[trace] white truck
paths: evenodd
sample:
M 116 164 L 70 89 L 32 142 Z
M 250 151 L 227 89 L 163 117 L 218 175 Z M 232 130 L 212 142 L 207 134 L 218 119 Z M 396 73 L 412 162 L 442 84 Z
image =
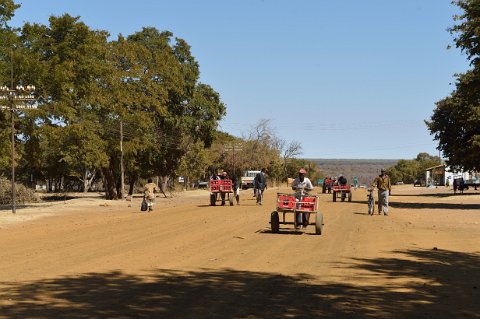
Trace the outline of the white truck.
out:
M 253 188 L 254 186 L 254 179 L 257 174 L 260 173 L 260 170 L 248 170 L 244 172 L 244 174 L 241 179 L 241 188 L 244 189 Z

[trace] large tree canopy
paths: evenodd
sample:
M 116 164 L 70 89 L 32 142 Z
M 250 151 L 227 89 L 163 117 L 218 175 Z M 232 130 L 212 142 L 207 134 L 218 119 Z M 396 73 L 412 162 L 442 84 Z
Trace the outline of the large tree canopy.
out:
M 38 110 L 18 111 L 15 124 L 17 131 L 17 175 L 21 181 L 34 185 L 40 180 L 48 181 L 49 190 L 62 190 L 66 180 L 77 189 L 88 190 L 95 178 L 101 178 L 107 199 L 115 199 L 124 197 L 124 178 L 130 185 L 129 194 L 139 179 L 158 175 L 164 189 L 173 177 L 181 175 L 192 181 L 205 177 L 207 171 L 217 167 L 238 175 L 244 170 L 266 168 L 270 178 L 279 180 L 288 177 L 293 167 L 314 165 L 305 161 L 295 162 L 294 157 L 302 152 L 299 142 L 288 143 L 276 137 L 267 120 L 261 120 L 245 138 L 237 138 L 218 131 L 219 121 L 226 115 L 226 107 L 217 91 L 208 84 L 199 82 L 200 66 L 191 53 L 190 44 L 168 32 L 149 27 L 127 36 L 119 35 L 116 40 L 109 40 L 109 32 L 92 29 L 78 18 L 68 14 L 50 17 L 48 24 L 26 23 L 19 29 L 9 27 L 8 22 L 18 7 L 12 0 L 0 0 L 0 85 L 32 84 L 36 86 L 40 106 Z M 0 112 L 0 174 L 9 173 L 10 119 L 7 112 Z
M 479 86 L 480 82 L 480 2 L 476 0 L 460 0 L 453 2 L 463 10 L 463 14 L 455 17 L 458 24 L 451 28 L 450 32 L 455 36 L 454 40 L 457 47 L 467 54 L 473 68 L 464 74 L 457 75 L 456 88 L 451 95 L 437 102 L 434 112 L 427 124 L 429 131 L 439 143 L 438 147 L 442 152 L 448 165 L 458 169 L 479 171 L 480 167 L 480 94 Z
M 67 177 L 83 181 L 85 191 L 94 176 L 100 173 L 109 200 L 123 196 L 124 171 L 132 184 L 140 177 L 160 176 L 166 181 L 175 175 L 191 148 L 200 149 L 211 145 L 219 122 L 227 111 L 218 94 L 211 86 L 199 82 L 199 64 L 191 54 L 189 43 L 167 31 L 161 32 L 154 28 L 145 28 L 127 37 L 119 35 L 117 40 L 108 41 L 109 32 L 91 29 L 77 17 L 67 15 L 50 17 L 48 25 L 27 23 L 20 29 L 11 29 L 7 23 L 18 6 L 12 1 L 0 0 L 0 80 L 2 85 L 25 83 L 36 85 L 38 95 L 42 97 L 38 111 L 19 112 L 16 124 L 22 133 L 18 138 L 17 150 L 20 166 L 18 173 L 26 179 L 62 180 Z M 0 169 L 5 172 L 8 166 L 9 124 L 8 112 L 0 112 L 0 134 L 1 140 Z

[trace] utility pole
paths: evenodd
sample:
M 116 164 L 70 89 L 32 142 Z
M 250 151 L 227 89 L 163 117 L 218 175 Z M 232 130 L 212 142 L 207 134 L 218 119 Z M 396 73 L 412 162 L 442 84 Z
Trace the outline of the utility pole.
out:
M 235 174 L 236 170 L 235 150 L 240 151 L 244 148 L 241 147 L 244 146 L 240 143 L 231 143 L 233 144 L 228 144 L 224 145 L 224 150 L 227 152 L 232 151 L 232 156 L 233 164 L 232 162 L 233 170 L 233 174 Z
M 33 93 L 35 90 L 35 86 L 29 86 L 24 87 L 21 85 L 17 85 L 15 89 L 13 86 L 13 79 L 11 88 L 2 85 L 0 88 L 0 110 L 6 110 L 10 112 L 11 118 L 11 173 L 12 209 L 12 213 L 16 214 L 16 199 L 15 176 L 15 110 L 28 109 L 37 109 L 36 99 Z M 5 106 L 1 104 L 3 102 L 5 102 Z
M 10 111 L 11 119 L 11 175 L 12 209 L 12 213 L 16 214 L 16 199 L 15 176 L 15 110 L 20 109 L 37 109 L 36 99 L 34 95 L 35 87 L 36 86 L 30 85 L 25 86 L 21 85 L 14 86 L 14 65 L 13 61 L 14 53 L 14 49 L 11 50 L 10 81 L 10 89 L 6 86 L 0 86 L 0 110 L 5 110 Z
M 120 124 L 120 153 L 121 151 L 120 160 L 121 177 L 120 194 L 121 192 L 120 196 L 123 200 L 124 198 L 124 174 L 124 162 L 123 143 L 123 122 L 121 119 Z

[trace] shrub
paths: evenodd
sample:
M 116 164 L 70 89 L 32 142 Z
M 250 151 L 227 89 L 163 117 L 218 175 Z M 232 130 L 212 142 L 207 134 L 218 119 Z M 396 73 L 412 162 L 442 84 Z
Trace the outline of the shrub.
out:
M 16 190 L 16 204 L 22 204 L 27 203 L 36 202 L 40 201 L 39 198 L 32 189 L 28 188 L 21 184 L 17 183 L 15 184 Z M 11 181 L 5 178 L 0 176 L 0 204 L 3 205 L 11 204 L 12 200 Z

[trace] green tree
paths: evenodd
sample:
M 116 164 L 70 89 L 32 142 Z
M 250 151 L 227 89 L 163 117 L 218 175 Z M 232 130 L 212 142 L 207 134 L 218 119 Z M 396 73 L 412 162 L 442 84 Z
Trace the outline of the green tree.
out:
M 404 160 L 406 159 L 399 160 L 395 166 L 388 168 L 388 173 L 393 183 L 400 181 L 407 183 L 413 183 L 417 179 L 424 179 L 426 169 L 431 167 L 436 166 L 441 164 L 441 159 L 437 156 L 432 156 L 427 153 L 423 152 L 418 154 L 416 158 L 411 160 Z
M 480 25 L 480 3 L 475 0 L 459 0 L 452 2 L 464 11 L 453 19 L 459 23 L 449 30 L 454 37 L 456 47 L 466 54 L 473 68 L 463 74 L 457 75 L 456 88 L 452 94 L 436 103 L 436 108 L 430 120 L 426 122 L 430 132 L 439 143 L 439 148 L 446 159 L 447 164 L 454 168 L 466 170 L 480 170 L 480 164 L 480 121 L 480 93 L 478 89 L 480 82 L 480 39 L 479 35 Z
M 0 86 L 6 86 L 10 87 L 11 83 L 11 74 L 13 63 L 13 50 L 18 44 L 18 37 L 17 30 L 8 24 L 11 19 L 14 15 L 16 9 L 20 7 L 17 3 L 16 5 L 13 0 L 0 0 Z M 8 173 L 8 168 L 10 168 L 10 153 L 11 145 L 10 124 L 11 114 L 3 110 L 0 114 L 0 171 Z
M 161 182 L 160 187 L 164 190 L 170 178 L 176 176 L 176 171 L 180 166 L 183 158 L 194 143 L 201 141 L 207 146 L 212 143 L 212 138 L 219 121 L 225 114 L 225 105 L 221 102 L 219 94 L 207 85 L 198 83 L 199 71 L 199 65 L 191 55 L 189 46 L 184 40 L 177 38 L 172 42 L 172 32 L 160 32 L 154 28 L 143 28 L 143 30 L 128 37 L 130 41 L 138 42 L 145 46 L 150 53 L 149 58 L 143 61 L 144 70 L 149 76 L 149 82 L 144 85 L 145 95 L 144 106 L 149 112 L 154 124 L 152 129 L 155 134 L 151 137 L 155 144 L 142 154 L 144 161 L 144 174 L 159 175 Z
M 55 179 L 72 176 L 84 181 L 86 176 L 108 160 L 104 153 L 106 145 L 99 136 L 102 126 L 100 120 L 102 114 L 98 102 L 99 91 L 98 86 L 99 79 L 106 76 L 107 69 L 104 62 L 106 58 L 106 41 L 108 34 L 103 31 L 93 31 L 76 17 L 66 14 L 59 17 L 50 17 L 48 26 L 26 23 L 22 29 L 22 44 L 25 52 L 25 71 L 37 85 L 39 92 L 44 98 L 43 103 L 33 123 L 39 126 L 37 134 L 32 129 L 32 134 L 27 140 L 26 144 L 35 143 L 44 147 L 42 151 L 49 157 L 53 156 L 56 161 L 46 161 L 43 171 L 46 179 Z M 59 162 L 66 166 L 64 170 L 58 170 Z M 48 142 L 38 144 L 38 138 Z M 39 149 L 30 145 L 29 149 Z

